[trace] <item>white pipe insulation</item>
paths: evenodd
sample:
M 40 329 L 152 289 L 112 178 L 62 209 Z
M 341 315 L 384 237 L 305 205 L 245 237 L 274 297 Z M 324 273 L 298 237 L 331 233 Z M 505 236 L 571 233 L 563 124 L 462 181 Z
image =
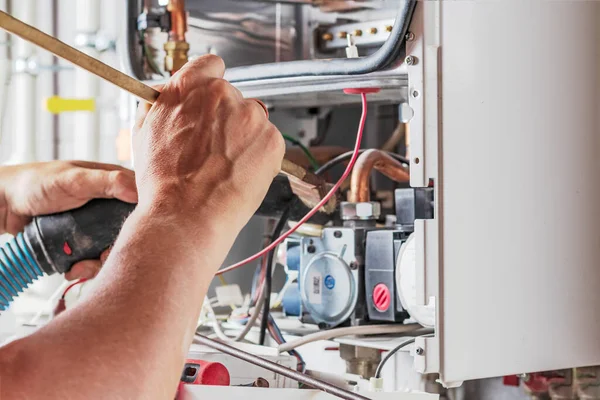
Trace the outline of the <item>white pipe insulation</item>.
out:
M 11 71 L 9 45 L 9 35 L 4 31 L 0 29 L 0 139 L 5 133 L 5 127 L 3 123 L 5 121 L 7 101 L 9 94 L 8 92 L 12 69 Z M 4 11 L 8 11 L 8 0 L 0 0 L 0 10 Z
M 97 112 L 82 111 L 76 113 L 74 117 L 73 157 L 77 159 L 94 161 L 99 159 L 99 121 Z M 76 34 L 82 37 L 94 37 L 100 29 L 101 15 L 100 0 L 77 0 L 75 12 Z M 75 69 L 75 95 L 77 98 L 86 99 L 92 98 L 98 101 L 100 84 L 99 79 L 92 74 L 79 68 Z M 84 45 L 79 46 L 80 50 L 95 58 L 99 58 L 100 54 L 94 47 Z
M 27 72 L 25 68 L 18 68 L 12 76 L 12 89 L 9 97 L 12 101 L 12 111 L 11 115 L 13 131 L 13 147 L 7 164 L 18 164 L 36 161 L 36 127 L 37 103 L 36 76 Z M 35 26 L 36 22 L 36 0 L 19 0 L 12 3 L 12 10 L 15 17 Z M 36 55 L 36 46 L 13 36 L 12 55 L 13 60 L 22 66 Z

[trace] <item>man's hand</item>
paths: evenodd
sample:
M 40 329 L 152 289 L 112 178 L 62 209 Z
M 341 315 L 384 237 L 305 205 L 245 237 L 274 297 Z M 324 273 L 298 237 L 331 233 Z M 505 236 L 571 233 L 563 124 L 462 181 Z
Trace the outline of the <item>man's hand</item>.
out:
M 254 100 L 243 100 L 241 93 L 223 79 L 224 63 L 216 56 L 205 56 L 190 63 L 178 72 L 164 87 L 161 95 L 147 113 L 142 111 L 135 134 L 134 150 L 139 197 L 138 205 L 126 222 L 91 292 L 75 306 L 30 336 L 0 348 L 0 398 L 42 398 L 50 393 L 55 398 L 112 398 L 165 399 L 174 397 L 184 363 L 211 279 L 224 260 L 239 231 L 259 206 L 273 178 L 279 171 L 284 152 L 284 144 L 279 132 L 268 120 L 261 104 Z M 131 371 L 145 370 L 133 380 Z
M 253 99 L 244 99 L 240 91 L 224 80 L 224 63 L 219 57 L 207 55 L 189 63 L 164 86 L 156 103 L 151 107 L 147 104 L 140 105 L 134 136 L 134 158 L 140 201 L 138 208 L 156 210 L 167 216 L 177 216 L 182 222 L 212 228 L 216 224 L 226 228 L 230 236 L 236 235 L 254 213 L 262 201 L 273 178 L 279 172 L 285 148 L 280 132 L 268 120 L 264 105 Z
M 14 234 L 21 232 L 32 217 L 64 211 L 80 207 L 93 198 L 115 198 L 132 203 L 137 202 L 137 193 L 135 185 L 135 177 L 133 171 L 114 165 L 77 161 L 56 161 L 54 162 L 38 163 L 4 167 L 0 168 L 0 233 L 7 232 Z M 76 264 L 67 275 L 67 279 L 90 278 L 96 274 L 101 264 L 99 260 L 89 260 Z

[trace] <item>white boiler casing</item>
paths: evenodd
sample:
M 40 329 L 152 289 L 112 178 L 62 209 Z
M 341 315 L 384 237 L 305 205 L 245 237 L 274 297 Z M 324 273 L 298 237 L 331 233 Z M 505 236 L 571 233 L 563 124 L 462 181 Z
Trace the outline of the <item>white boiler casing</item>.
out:
M 432 295 L 436 300 L 436 337 L 417 340 L 425 351 L 415 358 L 416 365 L 421 371 L 439 372 L 446 383 L 493 376 L 600 364 L 600 127 L 600 1 L 503 0 L 419 2 L 411 28 L 417 38 L 408 44 L 407 53 L 417 57 L 418 62 L 408 67 L 410 103 L 416 114 L 411 123 L 411 181 L 414 186 L 425 186 L 430 178 L 436 181 L 436 219 L 416 223 L 416 256 L 418 267 L 418 301 L 425 304 Z

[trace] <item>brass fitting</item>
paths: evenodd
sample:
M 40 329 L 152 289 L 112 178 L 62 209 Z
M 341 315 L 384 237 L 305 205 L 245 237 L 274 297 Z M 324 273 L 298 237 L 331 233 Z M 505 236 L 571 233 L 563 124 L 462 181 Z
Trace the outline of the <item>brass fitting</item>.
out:
M 175 41 L 170 41 L 165 43 L 164 48 L 166 52 L 165 61 L 165 70 L 173 74 L 183 67 L 188 61 L 188 54 L 190 47 L 187 42 Z
M 322 36 L 322 40 L 327 41 L 332 41 L 333 39 L 333 35 L 330 33 L 324 33 Z

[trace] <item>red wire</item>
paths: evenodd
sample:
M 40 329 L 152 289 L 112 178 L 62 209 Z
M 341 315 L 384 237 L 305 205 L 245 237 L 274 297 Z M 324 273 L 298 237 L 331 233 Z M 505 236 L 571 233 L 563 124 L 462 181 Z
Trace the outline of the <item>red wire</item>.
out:
M 367 101 L 365 93 L 361 93 L 362 107 L 362 113 L 359 125 L 354 151 L 352 157 L 345 170 L 342 176 L 334 186 L 320 202 L 309 212 L 292 228 L 283 234 L 269 245 L 257 253 L 241 261 L 226 268 L 220 270 L 215 274 L 220 275 L 238 268 L 246 264 L 256 260 L 274 249 L 288 237 L 296 231 L 299 227 L 305 223 L 321 209 L 330 200 L 350 174 L 359 155 L 367 113 Z
M 88 279 L 83 278 L 69 285 L 65 290 L 62 295 L 63 300 L 64 299 L 66 295 L 73 287 L 82 283 L 88 280 Z

